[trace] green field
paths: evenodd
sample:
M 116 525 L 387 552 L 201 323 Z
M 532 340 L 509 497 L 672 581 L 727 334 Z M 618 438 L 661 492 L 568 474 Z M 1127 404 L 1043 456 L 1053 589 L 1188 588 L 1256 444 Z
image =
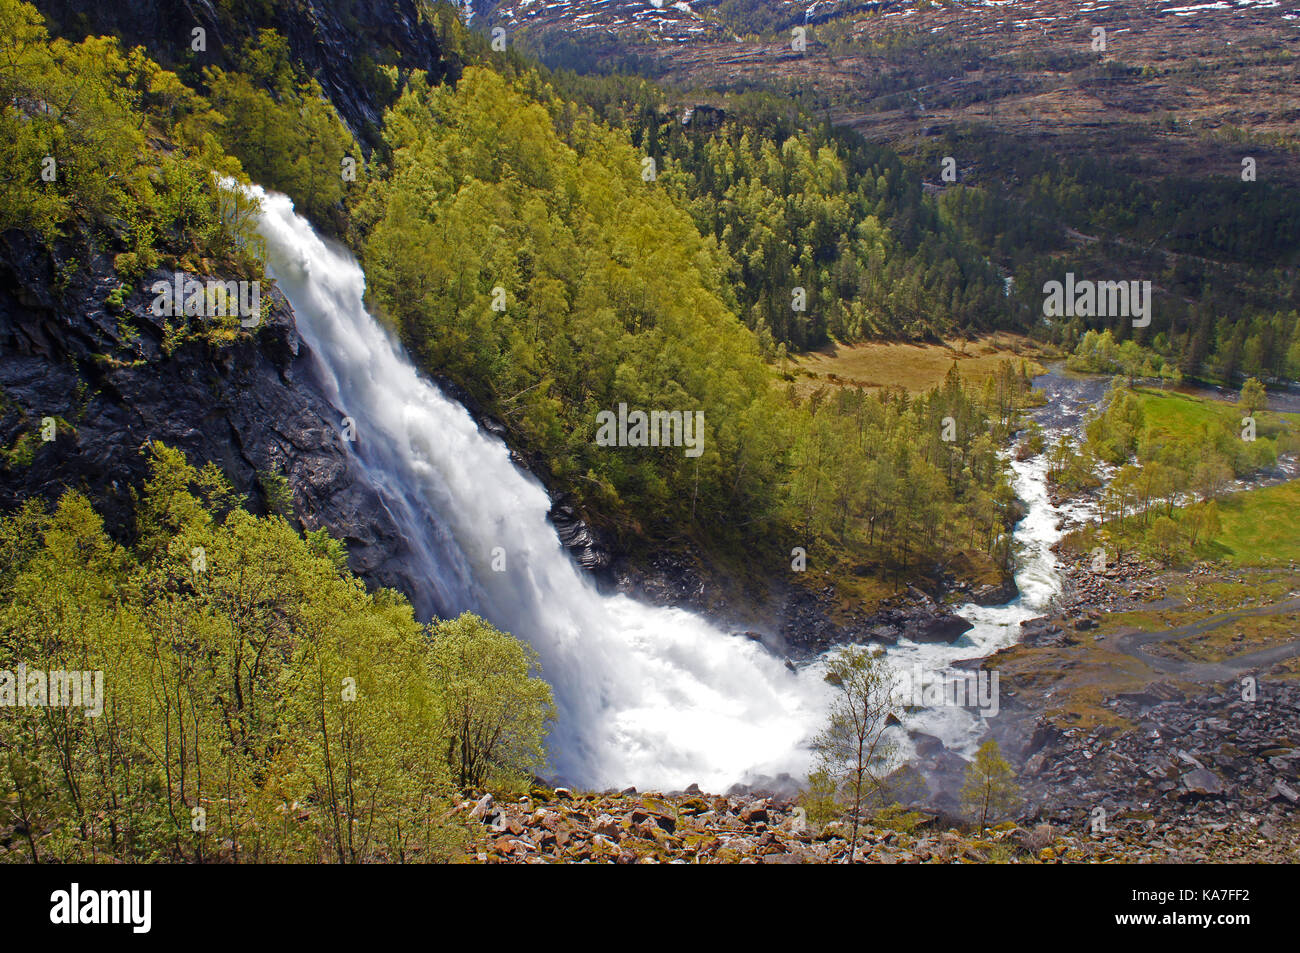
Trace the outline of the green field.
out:
M 1300 480 L 1280 485 L 1229 494 L 1218 502 L 1222 529 L 1212 548 L 1216 556 L 1231 564 L 1246 566 L 1283 565 L 1300 558 Z M 1143 388 L 1137 391 L 1142 400 L 1148 434 L 1194 440 L 1222 425 L 1234 430 L 1240 427 L 1244 411 L 1235 404 L 1202 396 Z M 1300 426 L 1300 414 L 1263 411 L 1256 414 L 1258 440 L 1274 442 L 1279 435 Z
M 1215 497 L 1220 528 L 1193 544 L 1194 531 L 1184 524 L 1184 516 L 1194 511 L 1181 507 L 1169 514 L 1180 526 L 1174 530 L 1156 520 L 1106 524 L 1103 532 L 1162 561 L 1174 563 L 1206 558 L 1228 565 L 1247 567 L 1285 567 L 1300 558 L 1300 481 L 1232 493 L 1222 468 L 1247 481 L 1269 469 L 1282 454 L 1295 453 L 1300 443 L 1300 414 L 1262 410 L 1255 413 L 1255 441 L 1249 444 L 1242 439 L 1243 408 L 1234 402 L 1185 392 L 1135 388 L 1120 401 L 1113 401 L 1095 424 L 1089 423 L 1089 440 L 1104 447 L 1117 438 L 1125 448 L 1137 449 L 1136 459 L 1129 455 L 1128 479 L 1141 481 L 1144 468 L 1162 466 L 1159 479 L 1177 481 L 1180 492 L 1195 498 Z M 1202 472 L 1201 461 L 1218 461 L 1220 477 L 1211 469 Z M 1088 533 L 1078 535 L 1071 545 L 1092 546 Z M 1154 531 L 1160 527 L 1165 535 L 1158 542 Z
M 1165 435 L 1177 439 L 1198 437 L 1207 425 L 1223 424 L 1234 430 L 1240 428 L 1244 411 L 1235 404 L 1203 396 L 1145 388 L 1135 388 L 1134 391 L 1142 400 L 1147 428 L 1150 435 Z M 1300 425 L 1300 414 L 1262 411 L 1256 414 L 1258 436 L 1262 439 L 1275 438 L 1280 431 Z
M 1215 549 L 1222 552 L 1222 558 L 1234 564 L 1247 566 L 1278 565 L 1300 560 L 1300 479 L 1283 484 L 1228 495 L 1218 503 L 1223 532 L 1215 540 Z

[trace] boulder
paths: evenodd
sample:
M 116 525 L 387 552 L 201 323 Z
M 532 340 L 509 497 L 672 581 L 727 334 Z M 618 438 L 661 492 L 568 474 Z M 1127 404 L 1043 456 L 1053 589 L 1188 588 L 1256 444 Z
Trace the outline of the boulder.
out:
M 795 807 L 792 812 L 791 816 L 782 824 L 782 829 L 788 833 L 795 835 L 803 835 L 809 832 L 809 828 L 806 811 L 803 807 Z
M 1197 798 L 1220 797 L 1225 794 L 1226 788 L 1220 778 L 1212 772 L 1204 768 L 1195 768 L 1183 776 L 1182 783 L 1185 798 Z
M 470 812 L 471 819 L 486 821 L 495 814 L 495 803 L 492 794 L 485 794 L 482 798 L 477 801 Z
M 910 734 L 918 756 L 922 758 L 929 758 L 937 755 L 944 750 L 945 746 L 940 738 L 918 731 Z
M 1300 803 L 1300 792 L 1297 791 L 1281 779 L 1274 779 L 1272 786 L 1268 793 L 1269 800 L 1284 800 L 1293 805 Z
M 943 642 L 951 644 L 972 627 L 972 623 L 948 611 L 941 609 L 915 615 L 904 628 L 905 634 L 914 641 L 928 643 Z

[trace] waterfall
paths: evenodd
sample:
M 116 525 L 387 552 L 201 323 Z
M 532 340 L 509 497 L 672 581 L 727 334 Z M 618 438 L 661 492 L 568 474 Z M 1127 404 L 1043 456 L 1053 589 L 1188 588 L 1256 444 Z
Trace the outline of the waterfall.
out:
M 503 441 L 481 432 L 465 409 L 420 375 L 405 352 L 363 306 L 364 274 L 349 252 L 323 241 L 283 195 L 252 189 L 263 205 L 258 230 L 265 241 L 268 269 L 295 310 L 298 329 L 313 353 L 322 386 L 336 408 L 354 422 L 356 440 L 348 444 L 360 470 L 388 504 L 415 554 L 413 602 L 449 613 L 471 610 L 532 645 L 556 697 L 558 718 L 550 739 L 553 772 L 567 783 L 596 789 L 631 784 L 648 789 L 679 789 L 694 781 L 714 792 L 747 779 L 787 772 L 801 778 L 808 766 L 807 742 L 825 717 L 827 690 L 813 665 L 799 675 L 750 639 L 727 634 L 687 611 L 647 606 L 622 595 L 601 595 L 567 554 L 547 518 L 550 500 L 540 483 L 513 464 Z M 494 556 L 505 559 L 505 571 L 493 571 Z

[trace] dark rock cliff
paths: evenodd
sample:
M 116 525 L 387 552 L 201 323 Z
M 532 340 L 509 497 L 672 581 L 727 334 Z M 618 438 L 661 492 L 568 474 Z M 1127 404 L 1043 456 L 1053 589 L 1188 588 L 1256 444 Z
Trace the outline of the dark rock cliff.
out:
M 287 302 L 271 287 L 269 313 L 259 327 L 220 347 L 193 333 L 175 348 L 164 347 L 165 320 L 151 313 L 150 283 L 174 277 L 169 271 L 146 276 L 117 308 L 108 298 L 120 282 L 106 255 L 61 249 L 70 258 L 89 262 L 58 291 L 64 260 L 19 232 L 0 235 L 0 448 L 14 448 L 24 433 L 34 451 L 29 462 L 11 459 L 0 465 L 0 509 L 6 510 L 34 495 L 53 501 L 68 488 L 83 490 L 104 514 L 108 531 L 118 540 L 129 540 L 134 523 L 131 489 L 140 485 L 148 469 L 142 446 L 155 439 L 183 450 L 194 465 L 214 461 L 257 510 L 266 507 L 258 473 L 282 473 L 289 481 L 299 522 L 310 529 L 325 526 L 348 544 L 351 567 L 371 582 L 411 592 L 402 571 L 408 546 L 381 500 L 356 469 L 339 436 L 340 414 L 321 396 Z M 40 421 L 46 417 L 57 420 L 53 441 L 39 440 Z
M 34 496 L 53 502 L 69 488 L 83 491 L 104 515 L 107 531 L 119 541 L 130 542 L 134 528 L 132 489 L 138 491 L 148 471 L 144 446 L 154 439 L 182 450 L 196 467 L 214 461 L 256 512 L 267 509 L 262 474 L 282 474 L 292 490 L 295 520 L 306 529 L 326 528 L 347 544 L 350 568 L 370 584 L 395 588 L 409 595 L 421 619 L 449 611 L 410 576 L 411 548 L 383 496 L 367 478 L 342 439 L 342 415 L 323 394 L 314 376 L 312 355 L 298 333 L 292 308 L 273 285 L 264 285 L 264 319 L 230 343 L 213 344 L 197 321 L 155 316 L 150 286 L 157 280 L 174 281 L 174 272 L 158 271 L 134 283 L 119 303 L 111 299 L 121 282 L 106 253 L 64 245 L 52 250 L 15 230 L 0 237 L 0 452 L 25 447 L 31 453 L 4 453 L 0 460 L 0 513 Z M 551 514 L 562 542 L 585 569 L 601 570 L 610 562 L 605 540 L 585 525 L 564 501 L 558 501 Z M 53 440 L 41 440 L 42 420 L 55 420 Z M 482 427 L 493 432 L 501 425 L 476 413 Z M 168 322 L 187 333 L 169 337 Z M 450 397 L 458 397 L 457 389 L 443 380 Z

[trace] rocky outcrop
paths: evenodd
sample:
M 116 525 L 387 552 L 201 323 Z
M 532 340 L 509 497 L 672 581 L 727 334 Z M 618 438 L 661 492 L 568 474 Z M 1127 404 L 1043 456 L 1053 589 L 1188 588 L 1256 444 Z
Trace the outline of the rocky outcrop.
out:
M 1019 590 L 1013 578 L 1010 576 L 1001 582 L 977 586 L 969 590 L 969 598 L 971 602 L 981 606 L 991 606 L 1002 605 L 1011 601 L 1019 595 Z
M 591 572 L 600 572 L 611 564 L 611 542 L 580 518 L 570 503 L 562 498 L 553 503 L 548 516 L 558 535 L 561 543 L 579 565 Z
M 614 590 L 656 605 L 680 607 L 696 611 L 720 610 L 717 580 L 707 579 L 698 551 L 688 545 L 675 550 L 660 549 L 635 559 L 629 553 L 621 552 L 609 562 L 604 581 Z
M 191 326 L 183 339 L 152 313 L 149 283 L 173 277 L 168 271 L 145 277 L 118 305 L 110 296 L 121 283 L 106 255 L 78 251 L 75 258 L 89 261 L 58 290 L 65 260 L 14 231 L 0 237 L 0 447 L 34 446 L 29 462 L 13 455 L 0 469 L 0 509 L 8 509 L 33 496 L 53 501 L 68 488 L 82 490 L 96 502 L 111 534 L 124 541 L 133 533 L 132 489 L 138 489 L 148 469 L 143 447 L 154 439 L 183 450 L 193 464 L 216 463 L 255 510 L 266 508 L 260 473 L 282 474 L 290 482 L 297 519 L 307 528 L 327 527 L 347 544 L 351 568 L 372 583 L 416 592 L 403 573 L 409 547 L 383 500 L 357 470 L 340 439 L 340 415 L 322 395 L 314 382 L 310 357 L 298 335 L 289 304 L 272 287 L 263 292 L 265 316 L 260 326 L 221 346 L 208 342 L 201 327 Z M 36 436 L 45 417 L 56 420 L 54 439 L 45 443 Z M 416 609 L 426 616 L 437 608 L 427 604 Z
M 936 642 L 953 643 L 972 627 L 971 623 L 940 604 L 932 598 L 914 587 L 908 587 L 906 599 L 902 604 L 883 607 L 871 617 L 871 632 L 874 640 L 891 644 L 902 637 L 916 642 Z

